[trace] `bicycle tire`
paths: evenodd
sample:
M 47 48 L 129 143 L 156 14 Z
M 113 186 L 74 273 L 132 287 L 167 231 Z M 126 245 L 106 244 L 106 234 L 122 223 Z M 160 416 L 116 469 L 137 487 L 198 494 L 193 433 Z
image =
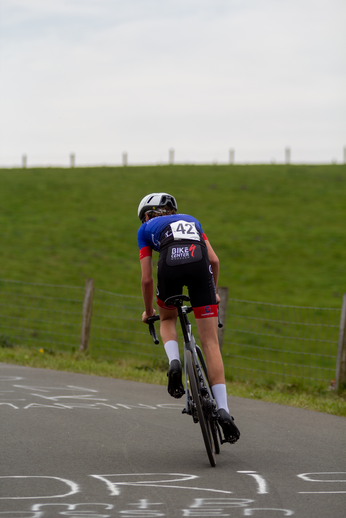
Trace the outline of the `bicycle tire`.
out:
M 214 420 L 210 419 L 208 419 L 208 425 L 210 429 L 210 433 L 212 438 L 212 443 L 214 447 L 214 450 L 215 454 L 219 454 L 220 450 L 219 435 L 217 427 L 218 426 Z M 208 386 L 212 394 L 212 392 L 208 376 L 207 368 L 203 354 L 199 346 L 196 347 L 198 357 L 206 379 L 208 384 Z
M 216 466 L 213 450 L 212 444 L 212 440 L 210 427 L 206 422 L 204 414 L 201 403 L 201 396 L 199 388 L 198 378 L 193 360 L 191 351 L 186 351 L 187 370 L 190 383 L 190 387 L 195 406 L 196 406 L 197 413 L 202 434 L 209 461 L 212 467 Z
M 210 428 L 210 432 L 212 439 L 213 446 L 214 448 L 214 452 L 215 454 L 219 454 L 220 452 L 220 448 L 219 437 L 216 423 L 213 421 L 208 420 L 208 424 Z

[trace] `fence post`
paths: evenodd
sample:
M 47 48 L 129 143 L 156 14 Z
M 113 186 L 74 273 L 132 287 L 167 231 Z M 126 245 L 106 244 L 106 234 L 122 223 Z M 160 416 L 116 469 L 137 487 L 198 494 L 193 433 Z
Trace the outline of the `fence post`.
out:
M 82 324 L 80 345 L 79 350 L 83 352 L 88 349 L 90 333 L 91 322 L 92 312 L 92 306 L 94 287 L 94 280 L 89 278 L 86 282 L 84 302 L 83 303 L 83 311 Z
M 286 164 L 290 164 L 291 160 L 291 149 L 288 147 L 286 147 L 285 150 L 285 162 Z
M 224 332 L 225 328 L 226 314 L 228 300 L 228 296 L 229 288 L 227 287 L 218 287 L 217 291 L 219 295 L 221 300 L 219 306 L 219 313 L 220 319 L 223 324 L 223 328 L 218 328 L 218 336 L 220 351 L 222 351 Z
M 24 168 L 24 170 L 27 166 L 27 155 L 23 155 L 22 158 L 22 168 Z
M 128 164 L 128 156 L 126 152 L 124 152 L 122 158 L 123 156 L 123 167 L 126 167 Z
M 230 149 L 229 152 L 229 162 L 232 166 L 234 163 L 234 159 L 235 153 L 234 149 Z
M 335 387 L 336 390 L 340 390 L 346 382 L 346 294 L 343 294 L 343 300 L 341 314 L 339 333 L 338 349 L 337 358 L 336 368 Z
M 70 155 L 70 167 L 73 168 L 75 167 L 75 155 L 76 154 L 72 153 Z
M 169 164 L 172 165 L 173 165 L 174 161 L 174 149 L 170 149 L 169 152 Z

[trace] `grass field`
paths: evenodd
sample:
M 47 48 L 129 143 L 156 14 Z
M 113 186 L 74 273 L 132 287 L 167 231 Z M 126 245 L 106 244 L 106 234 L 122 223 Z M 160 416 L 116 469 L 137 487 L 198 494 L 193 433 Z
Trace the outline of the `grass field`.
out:
M 346 207 L 346 165 L 306 166 L 280 165 L 237 166 L 178 166 L 54 169 L 0 169 L 1 215 L 1 278 L 33 282 L 84 286 L 86 278 L 93 277 L 98 288 L 120 293 L 140 295 L 139 277 L 140 273 L 136 235 L 138 227 L 137 206 L 142 196 L 153 191 L 164 191 L 175 194 L 180 212 L 194 214 L 200 221 L 221 261 L 219 285 L 230 287 L 230 297 L 249 300 L 298 305 L 339 308 L 346 288 L 346 258 L 345 235 Z

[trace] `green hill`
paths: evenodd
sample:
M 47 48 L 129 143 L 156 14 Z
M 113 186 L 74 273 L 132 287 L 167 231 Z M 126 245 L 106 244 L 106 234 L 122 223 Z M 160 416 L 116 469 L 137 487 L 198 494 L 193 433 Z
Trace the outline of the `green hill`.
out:
M 94 277 L 96 287 L 118 293 L 140 295 L 140 271 L 136 234 L 138 228 L 137 205 L 146 193 L 165 191 L 177 197 L 179 212 L 192 214 L 201 221 L 203 228 L 220 259 L 221 264 L 219 285 L 230 287 L 229 297 L 266 302 L 323 307 L 340 307 L 342 295 L 346 290 L 346 257 L 345 234 L 346 210 L 346 165 L 300 166 L 289 165 L 213 166 L 175 166 L 81 168 L 0 169 L 1 278 L 31 282 L 84 286 L 86 277 Z

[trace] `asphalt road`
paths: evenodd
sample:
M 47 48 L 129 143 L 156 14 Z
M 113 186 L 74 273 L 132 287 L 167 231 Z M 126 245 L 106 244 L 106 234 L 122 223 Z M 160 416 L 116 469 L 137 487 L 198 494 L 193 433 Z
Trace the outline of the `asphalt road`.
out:
M 169 397 L 165 387 L 84 375 L 0 364 L 0 518 L 45 518 L 58 517 L 91 518 L 124 517 L 128 518 L 175 517 L 237 517 L 252 516 L 260 518 L 290 516 L 305 518 L 346 518 L 346 419 L 340 417 L 251 400 L 229 397 L 229 405 L 241 432 L 241 439 L 234 445 L 223 445 L 215 468 L 210 467 L 199 427 L 190 417 L 181 414 L 183 404 Z

